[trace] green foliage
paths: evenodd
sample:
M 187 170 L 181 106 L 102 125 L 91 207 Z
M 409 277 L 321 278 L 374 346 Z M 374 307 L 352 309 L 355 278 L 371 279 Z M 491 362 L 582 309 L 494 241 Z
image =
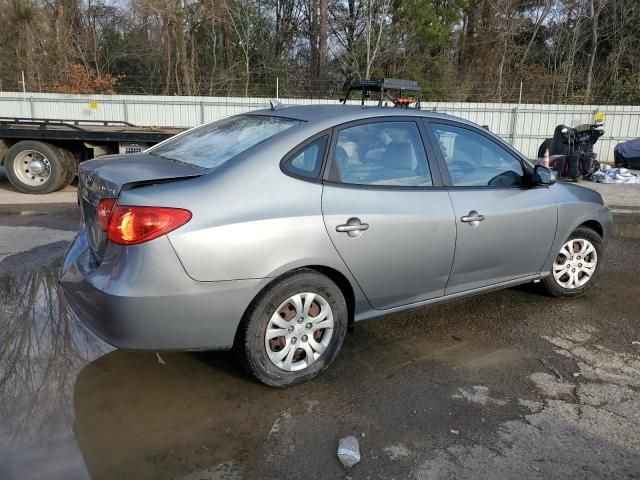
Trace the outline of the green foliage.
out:
M 518 101 L 522 81 L 523 102 L 553 102 L 640 103 L 640 9 L 636 0 L 596 0 L 598 23 L 591 17 L 589 0 L 326 0 L 46 0 L 0 0 L 0 63 L 0 87 L 4 90 L 21 90 L 21 71 L 30 90 L 51 91 L 63 84 L 70 66 L 79 65 L 99 78 L 119 78 L 115 92 L 130 93 L 274 96 L 277 77 L 281 96 L 338 97 L 342 86 L 353 79 L 387 77 L 409 78 L 419 81 L 428 100 L 493 101 Z M 592 43 L 592 26 L 598 25 L 598 43 Z M 322 26 L 323 11 L 329 20 Z M 322 31 L 329 41 L 324 48 Z M 586 75 L 593 60 L 593 71 Z

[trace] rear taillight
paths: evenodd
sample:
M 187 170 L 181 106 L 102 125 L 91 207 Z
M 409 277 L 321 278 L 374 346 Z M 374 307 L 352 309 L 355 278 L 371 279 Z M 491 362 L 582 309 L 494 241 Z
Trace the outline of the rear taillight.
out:
M 108 229 L 108 237 L 111 242 L 124 245 L 132 245 L 146 242 L 166 234 L 185 224 L 191 219 L 192 215 L 190 211 L 183 209 L 163 207 L 136 206 L 116 205 L 111 214 Z
M 108 229 L 110 216 L 116 201 L 116 198 L 104 198 L 99 201 L 97 213 L 98 217 L 99 228 L 103 231 L 107 231 Z

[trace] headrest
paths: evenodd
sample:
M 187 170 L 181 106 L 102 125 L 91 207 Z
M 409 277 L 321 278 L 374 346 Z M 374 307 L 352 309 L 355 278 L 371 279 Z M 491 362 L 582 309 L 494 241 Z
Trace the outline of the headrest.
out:
M 455 145 L 454 143 L 453 153 L 455 156 L 454 162 L 456 160 L 460 160 L 469 162 L 473 162 L 480 154 L 477 143 L 474 142 L 467 137 L 462 135 L 457 135 L 455 139 Z
M 415 170 L 417 163 L 415 152 L 412 144 L 407 141 L 391 141 L 386 147 L 382 160 L 383 165 L 387 168 L 402 170 Z

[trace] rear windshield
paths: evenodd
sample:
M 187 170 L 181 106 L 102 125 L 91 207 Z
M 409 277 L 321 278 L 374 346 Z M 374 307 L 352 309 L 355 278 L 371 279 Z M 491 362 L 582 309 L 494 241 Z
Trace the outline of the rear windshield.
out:
M 239 154 L 261 142 L 281 132 L 301 123 L 302 121 L 278 117 L 254 115 L 241 115 L 227 118 L 196 128 L 176 137 L 170 139 L 164 143 L 150 149 L 147 153 L 199 166 L 205 168 L 213 168 L 217 167 Z

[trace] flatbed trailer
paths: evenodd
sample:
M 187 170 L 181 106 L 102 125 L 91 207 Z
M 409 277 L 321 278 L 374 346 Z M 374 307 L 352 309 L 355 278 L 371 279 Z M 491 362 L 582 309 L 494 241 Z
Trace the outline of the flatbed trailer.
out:
M 74 180 L 79 162 L 107 154 L 118 154 L 137 153 L 149 147 L 183 131 L 185 129 L 169 127 L 142 127 L 119 121 L 68 120 L 14 118 L 0 117 L 0 165 L 4 165 L 6 176 L 15 188 L 26 193 L 42 194 L 59 190 Z

